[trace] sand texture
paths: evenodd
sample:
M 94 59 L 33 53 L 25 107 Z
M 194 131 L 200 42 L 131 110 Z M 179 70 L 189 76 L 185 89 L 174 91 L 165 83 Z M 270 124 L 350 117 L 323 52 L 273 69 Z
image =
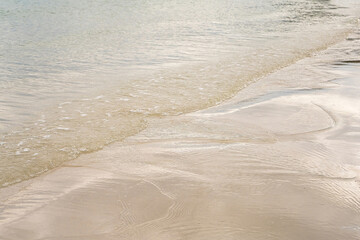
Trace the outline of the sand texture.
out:
M 177 239 L 206 240 L 232 239 L 251 240 L 360 240 L 360 133 L 360 65 L 355 60 L 359 52 L 354 41 L 345 41 L 312 58 L 305 59 L 278 71 L 252 84 L 226 103 L 212 108 L 186 115 L 150 121 L 144 131 L 121 142 L 109 146 L 100 151 L 85 155 L 35 179 L 2 189 L 0 193 L 0 240 L 24 239 L 50 240 L 55 239 L 77 240 L 114 239 L 173 240 Z

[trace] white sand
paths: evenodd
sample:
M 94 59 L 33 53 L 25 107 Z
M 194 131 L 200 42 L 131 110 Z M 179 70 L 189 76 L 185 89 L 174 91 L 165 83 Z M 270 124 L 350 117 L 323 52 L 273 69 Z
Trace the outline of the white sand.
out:
M 301 61 L 256 82 L 225 104 L 196 113 L 151 122 L 147 129 L 123 142 L 114 144 L 98 152 L 86 155 L 44 175 L 23 183 L 0 190 L 0 239 L 151 239 L 183 239 L 302 240 L 306 239 L 327 240 L 360 240 L 360 189 L 359 180 L 360 152 L 360 122 L 359 65 L 332 65 L 335 54 L 339 61 L 348 55 L 341 55 L 355 46 L 345 42 L 325 51 L 322 55 Z

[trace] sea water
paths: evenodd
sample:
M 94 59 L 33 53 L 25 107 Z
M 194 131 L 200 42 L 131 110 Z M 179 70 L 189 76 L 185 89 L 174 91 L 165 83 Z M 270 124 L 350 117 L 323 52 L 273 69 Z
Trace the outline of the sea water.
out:
M 197 0 L 136 0 L 132 1 L 98 0 L 80 0 L 76 1 L 62 0 L 47 1 L 41 0 L 9 0 L 0 2 L 0 186 L 4 186 L 36 176 L 82 154 L 98 150 L 110 143 L 122 140 L 145 129 L 148 120 L 192 112 L 218 104 L 230 98 L 257 79 L 306 57 L 311 56 L 346 37 L 356 27 L 359 2 L 352 0 L 337 1 L 325 0 Z

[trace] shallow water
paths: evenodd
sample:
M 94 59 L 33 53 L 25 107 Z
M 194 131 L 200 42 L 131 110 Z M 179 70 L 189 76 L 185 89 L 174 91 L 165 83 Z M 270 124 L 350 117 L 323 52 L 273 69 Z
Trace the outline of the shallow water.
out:
M 0 3 L 0 169 L 0 185 L 4 186 L 30 178 L 55 167 L 84 153 L 95 151 L 112 142 L 124 139 L 146 128 L 148 119 L 191 112 L 215 105 L 233 96 L 240 90 L 256 79 L 327 47 L 332 44 L 345 38 L 346 34 L 354 28 L 356 22 L 353 16 L 359 4 L 353 1 L 311 1 L 307 0 L 239 1 L 163 1 L 159 0 L 145 1 L 51 1 L 4 1 Z
M 15 240 L 20 239 L 48 240 L 55 239 L 156 239 L 195 239 L 296 240 L 312 239 L 323 240 L 358 240 L 360 236 L 360 157 L 359 152 L 360 100 L 358 92 L 360 87 L 359 42 L 360 31 L 358 30 L 344 41 L 311 58 L 307 58 L 262 78 L 241 91 L 233 98 L 217 106 L 184 115 L 149 119 L 147 128 L 123 141 L 112 144 L 99 151 L 81 156 L 48 173 L 24 182 L 0 189 L 0 238 Z

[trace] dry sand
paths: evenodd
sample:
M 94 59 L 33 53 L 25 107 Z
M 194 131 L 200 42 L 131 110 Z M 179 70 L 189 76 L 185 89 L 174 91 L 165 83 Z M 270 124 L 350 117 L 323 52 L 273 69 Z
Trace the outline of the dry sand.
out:
M 78 159 L 35 179 L 0 190 L 0 239 L 68 239 L 140 239 L 173 240 L 178 239 L 305 240 L 360 240 L 360 154 L 359 150 L 360 140 L 360 64 L 354 61 L 359 52 L 353 40 L 341 43 L 312 58 L 305 59 L 278 71 L 250 85 L 227 103 L 195 113 L 150 122 L 148 128 L 139 134 L 95 153 L 83 155 Z M 340 60 L 353 60 L 346 63 Z

